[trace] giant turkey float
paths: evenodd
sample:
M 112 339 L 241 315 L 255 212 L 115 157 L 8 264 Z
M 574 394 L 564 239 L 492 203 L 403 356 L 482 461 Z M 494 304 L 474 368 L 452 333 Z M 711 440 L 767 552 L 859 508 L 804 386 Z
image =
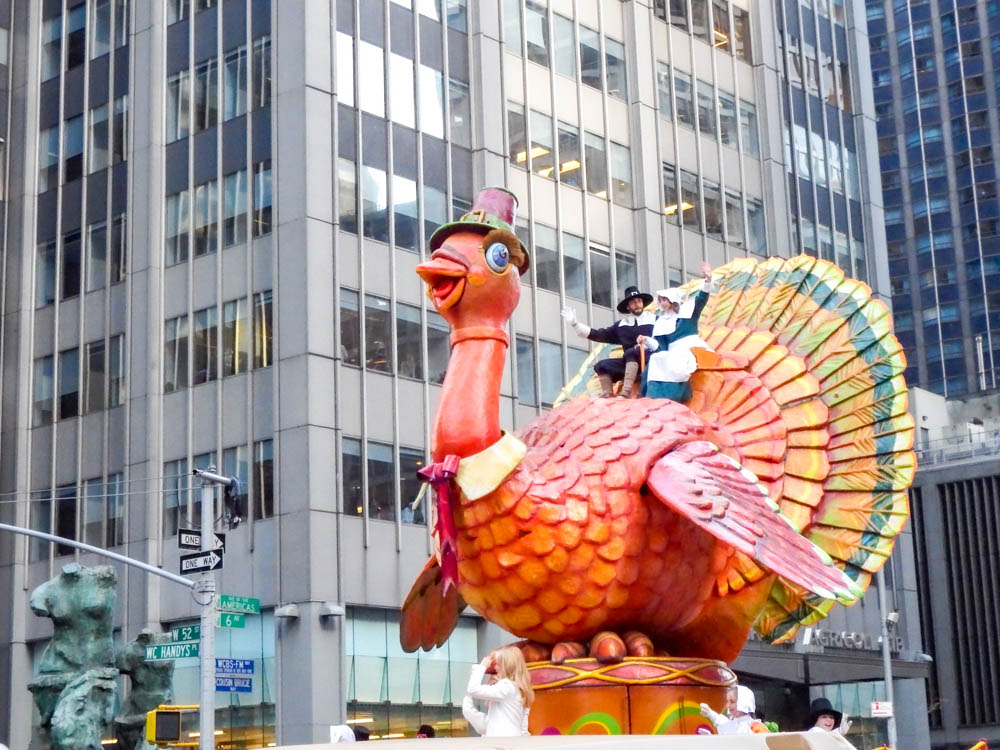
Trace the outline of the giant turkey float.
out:
M 530 714 L 532 733 L 691 733 L 715 730 L 697 711 L 701 701 L 720 709 L 735 676 L 729 668 L 753 629 L 766 641 L 779 643 L 826 616 L 835 602 L 850 604 L 862 596 L 875 572 L 885 563 L 908 514 L 906 491 L 914 475 L 913 422 L 907 412 L 904 353 L 892 332 L 890 312 L 865 283 L 847 278 L 837 266 L 814 257 L 737 259 L 714 271 L 715 291 L 701 314 L 699 333 L 715 352 L 698 351 L 690 401 L 597 398 L 588 374 L 592 361 L 609 353 L 598 348 L 565 388 L 556 407 L 512 434 L 500 430 L 500 384 L 509 341 L 506 326 L 520 299 L 520 277 L 529 269 L 529 253 L 513 232 L 516 198 L 501 188 L 486 188 L 461 220 L 441 226 L 430 239 L 431 257 L 417 268 L 434 306 L 450 325 L 452 353 L 433 428 L 432 463 L 421 474 L 434 490 L 437 547 L 403 604 L 401 642 L 406 651 L 442 645 L 466 605 L 521 639 L 538 697 Z

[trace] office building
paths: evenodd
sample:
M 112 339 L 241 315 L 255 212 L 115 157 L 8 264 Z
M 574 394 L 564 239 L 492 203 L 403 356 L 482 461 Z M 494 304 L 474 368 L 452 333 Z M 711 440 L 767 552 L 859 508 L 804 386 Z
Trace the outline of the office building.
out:
M 557 310 L 568 303 L 594 325 L 609 325 L 620 291 L 631 282 L 654 288 L 685 279 L 700 263 L 807 250 L 835 260 L 882 292 L 887 289 L 864 25 L 850 4 L 827 0 L 762 4 L 741 0 L 629 1 L 299 0 L 14 0 L 0 4 L 10 21 L 7 224 L 3 292 L 0 518 L 101 546 L 177 571 L 177 530 L 198 523 L 201 499 L 189 472 L 210 465 L 241 480 L 244 522 L 228 534 L 220 591 L 259 598 L 264 609 L 241 630 L 220 631 L 219 655 L 254 660 L 251 693 L 219 693 L 217 727 L 232 748 L 319 741 L 344 719 L 367 724 L 379 736 L 411 735 L 421 722 L 447 733 L 466 731 L 458 706 L 468 666 L 505 637 L 470 614 L 443 649 L 405 655 L 398 646 L 398 606 L 434 546 L 414 472 L 426 459 L 431 421 L 449 356 L 446 325 L 431 309 L 414 270 L 433 228 L 468 209 L 478 186 L 504 184 L 521 198 L 518 229 L 533 251 L 532 273 L 524 279 L 500 401 L 503 427 L 517 427 L 548 406 L 586 355 L 585 343 L 564 329 Z M 71 560 L 100 561 L 62 546 L 3 536 L 0 540 L 0 590 L 11 605 L 0 614 L 0 731 L 12 747 L 26 747 L 33 731 L 28 683 L 51 626 L 27 610 L 29 592 Z M 141 629 L 190 624 L 198 613 L 187 591 L 118 565 L 120 603 L 116 639 L 127 642 Z M 196 701 L 197 663 L 180 660 L 175 671 L 175 700 Z M 871 634 L 877 616 L 867 604 L 843 614 L 843 629 Z M 766 676 L 766 660 L 748 670 Z
M 1000 303 L 996 283 L 1000 275 L 998 220 L 1000 215 L 993 155 L 1000 144 L 996 130 L 997 72 L 1000 61 L 1000 38 L 996 3 L 866 0 L 885 214 L 887 245 L 896 329 L 909 357 L 907 381 L 951 398 L 996 388 L 1000 356 Z

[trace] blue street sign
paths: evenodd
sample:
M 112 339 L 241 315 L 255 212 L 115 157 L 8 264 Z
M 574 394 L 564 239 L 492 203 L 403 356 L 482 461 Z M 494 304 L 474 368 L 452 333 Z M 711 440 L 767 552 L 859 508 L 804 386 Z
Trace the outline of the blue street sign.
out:
M 254 660 L 250 659 L 240 659 L 216 658 L 216 674 L 219 675 L 233 676 L 254 675 Z
M 216 676 L 215 681 L 215 692 L 246 693 L 252 692 L 252 677 L 239 677 L 225 675 L 227 676 Z

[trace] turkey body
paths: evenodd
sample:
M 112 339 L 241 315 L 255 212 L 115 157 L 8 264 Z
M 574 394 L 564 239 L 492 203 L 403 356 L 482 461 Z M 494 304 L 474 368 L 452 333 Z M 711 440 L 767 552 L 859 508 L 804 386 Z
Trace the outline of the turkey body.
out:
M 644 486 L 651 465 L 683 443 L 704 438 L 708 429 L 692 411 L 672 401 L 580 398 L 533 421 L 519 435 L 529 450 L 520 465 L 494 492 L 473 502 L 463 498 L 457 511 L 459 591 L 464 600 L 491 621 L 522 637 L 542 643 L 588 639 L 598 630 L 641 630 L 660 644 L 672 644 L 674 635 L 695 619 L 715 595 L 715 583 L 730 563 L 733 549 L 666 506 Z

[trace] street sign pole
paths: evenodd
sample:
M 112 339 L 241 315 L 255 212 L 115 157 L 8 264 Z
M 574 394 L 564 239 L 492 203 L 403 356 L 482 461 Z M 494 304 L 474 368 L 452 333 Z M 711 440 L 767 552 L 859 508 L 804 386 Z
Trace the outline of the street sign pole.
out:
M 200 661 L 201 695 L 199 716 L 200 722 L 200 750 L 215 750 L 215 664 L 214 651 L 216 582 L 214 571 L 208 570 L 203 573 L 198 585 L 201 594 Z M 214 524 L 214 485 L 209 478 L 203 478 L 201 489 L 201 549 L 203 553 L 210 552 L 214 544 L 213 528 Z

